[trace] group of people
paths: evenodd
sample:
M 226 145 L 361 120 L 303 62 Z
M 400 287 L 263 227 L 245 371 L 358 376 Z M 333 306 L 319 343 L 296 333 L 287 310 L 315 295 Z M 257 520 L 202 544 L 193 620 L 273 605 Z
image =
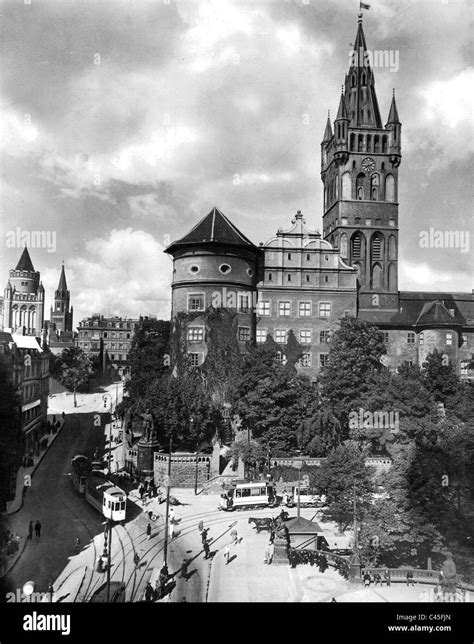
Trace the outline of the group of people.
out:
M 28 536 L 27 538 L 28 540 L 32 540 L 33 535 L 33 531 L 35 532 L 36 538 L 38 541 L 40 539 L 42 526 L 39 520 L 38 519 L 34 525 L 33 524 L 33 520 L 29 522 L 28 532 Z
M 375 586 L 380 585 L 381 587 L 384 583 L 388 586 L 391 586 L 391 579 L 389 569 L 385 569 L 382 575 L 378 572 L 372 573 L 366 571 L 363 576 L 363 582 L 365 587 L 369 587 L 373 582 Z M 413 574 L 411 571 L 407 571 L 407 585 L 409 579 L 413 580 Z M 411 577 L 408 576 L 411 572 Z
M 147 499 L 151 499 L 157 497 L 160 503 L 162 502 L 162 494 L 160 488 L 156 486 L 153 479 L 150 481 L 146 480 L 139 485 L 138 491 L 140 498 L 145 503 Z
M 164 596 L 166 590 L 166 586 L 169 578 L 169 572 L 168 568 L 165 563 L 160 570 L 158 579 L 155 583 L 155 587 L 152 586 L 150 582 L 147 582 L 145 590 L 145 602 L 152 602 L 156 601 L 160 599 Z

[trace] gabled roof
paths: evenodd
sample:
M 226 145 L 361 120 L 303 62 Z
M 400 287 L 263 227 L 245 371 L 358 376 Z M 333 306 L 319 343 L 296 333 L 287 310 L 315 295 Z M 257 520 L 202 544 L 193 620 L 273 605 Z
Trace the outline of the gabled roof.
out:
M 33 265 L 26 246 L 25 247 L 22 254 L 19 260 L 15 270 L 35 272 Z
M 287 527 L 290 533 L 304 534 L 311 533 L 318 533 L 322 532 L 322 528 L 317 522 L 306 519 L 300 516 L 287 520 L 284 525 Z
M 360 310 L 359 315 L 362 319 L 387 328 L 437 326 L 457 326 L 470 327 L 474 326 L 474 295 L 470 293 L 425 292 L 413 291 L 413 292 L 399 292 L 399 308 L 396 312 L 388 311 Z
M 177 247 L 184 245 L 186 246 L 195 244 L 208 243 L 219 243 L 227 245 L 244 246 L 254 249 L 255 245 L 239 231 L 225 215 L 218 209 L 215 206 L 212 211 L 206 215 L 203 219 L 194 226 L 189 233 L 182 238 L 172 243 L 164 252 L 168 252 Z
M 35 350 L 41 353 L 43 352 L 43 348 L 41 346 L 39 338 L 33 336 L 29 336 L 18 334 L 12 334 L 13 340 L 16 345 L 19 349 L 26 349 Z

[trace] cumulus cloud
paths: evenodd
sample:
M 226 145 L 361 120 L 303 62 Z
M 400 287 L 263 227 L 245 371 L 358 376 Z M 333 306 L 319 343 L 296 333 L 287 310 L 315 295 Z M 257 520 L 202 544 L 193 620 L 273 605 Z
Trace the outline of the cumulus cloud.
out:
M 170 284 L 172 268 L 171 260 L 163 251 L 163 245 L 156 241 L 153 236 L 141 230 L 128 229 L 112 230 L 107 238 L 94 238 L 87 242 L 85 256 L 69 259 L 66 268 L 68 286 L 73 296 L 76 323 L 95 312 L 114 315 L 136 317 L 147 314 L 154 315 L 166 319 L 170 313 Z M 44 276 L 45 288 L 50 287 L 49 293 L 57 287 L 58 275 L 56 271 L 45 271 Z

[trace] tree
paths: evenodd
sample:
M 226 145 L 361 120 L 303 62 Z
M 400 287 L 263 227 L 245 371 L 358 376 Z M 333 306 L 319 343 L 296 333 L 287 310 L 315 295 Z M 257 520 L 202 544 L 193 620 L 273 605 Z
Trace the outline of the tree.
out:
M 327 504 L 323 511 L 324 520 L 336 521 L 341 530 L 345 530 L 353 521 L 354 495 L 355 497 L 358 517 L 362 516 L 364 509 L 370 501 L 373 485 L 371 479 L 373 473 L 372 468 L 365 466 L 366 454 L 355 442 L 347 441 L 331 451 L 327 458 L 318 469 L 316 476 L 316 486 L 320 494 L 326 495 Z
M 459 379 L 456 374 L 453 364 L 447 360 L 442 352 L 436 349 L 427 355 L 426 360 L 423 364 L 423 379 L 427 390 L 431 392 L 435 399 L 443 403 L 448 399 L 455 394 L 459 387 Z
M 132 407 L 144 395 L 153 382 L 169 369 L 170 365 L 169 352 L 170 326 L 169 321 L 149 319 L 141 319 L 133 338 L 129 357 L 131 377 L 126 383 L 125 388 L 129 398 L 127 404 Z
M 373 371 L 379 372 L 384 368 L 380 360 L 386 351 L 382 333 L 377 327 L 365 321 L 351 317 L 343 317 L 341 321 L 341 327 L 334 333 L 330 348 L 328 363 L 322 371 L 320 379 L 323 404 L 330 405 L 331 409 L 346 431 L 348 427 L 348 415 L 350 411 L 358 409 L 361 405 L 362 396 L 369 388 Z
M 51 363 L 51 374 L 63 384 L 67 388 L 74 391 L 82 391 L 86 390 L 89 380 L 93 372 L 92 362 L 82 349 L 75 347 L 65 348 L 59 355 L 53 357 Z
M 295 373 L 294 369 L 275 362 L 276 346 L 272 342 L 250 349 L 248 355 L 244 357 L 242 376 L 235 389 L 233 408 L 242 420 L 242 429 L 251 431 L 253 436 L 274 456 L 285 455 L 294 451 L 297 446 L 297 431 L 306 416 L 307 402 L 315 393 L 308 379 Z
M 266 458 L 265 450 L 260 443 L 253 439 L 249 439 L 245 432 L 239 432 L 231 446 L 230 454 L 235 466 L 240 458 L 243 462 L 246 470 L 251 477 L 252 473 L 256 473 L 265 462 Z

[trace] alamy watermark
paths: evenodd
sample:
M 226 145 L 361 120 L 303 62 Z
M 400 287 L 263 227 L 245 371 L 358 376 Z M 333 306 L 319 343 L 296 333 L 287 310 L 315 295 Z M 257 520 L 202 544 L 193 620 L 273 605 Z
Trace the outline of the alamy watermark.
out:
M 368 411 L 360 408 L 356 410 L 349 412 L 349 429 L 382 429 L 389 430 L 393 433 L 398 432 L 399 428 L 399 411 Z
M 19 226 L 15 230 L 7 231 L 5 234 L 5 246 L 8 248 L 21 248 L 25 246 L 32 248 L 38 248 L 45 249 L 49 253 L 56 253 L 56 231 L 51 231 L 47 230 L 39 231 L 22 230 Z
M 470 249 L 470 231 L 454 230 L 436 230 L 431 226 L 428 231 L 420 231 L 419 236 L 419 246 L 422 248 L 453 248 L 460 249 L 460 253 L 467 253 Z
M 360 47 L 358 50 L 349 50 L 349 63 L 351 67 L 361 67 L 382 68 L 388 68 L 392 72 L 399 72 L 399 50 L 371 50 Z

